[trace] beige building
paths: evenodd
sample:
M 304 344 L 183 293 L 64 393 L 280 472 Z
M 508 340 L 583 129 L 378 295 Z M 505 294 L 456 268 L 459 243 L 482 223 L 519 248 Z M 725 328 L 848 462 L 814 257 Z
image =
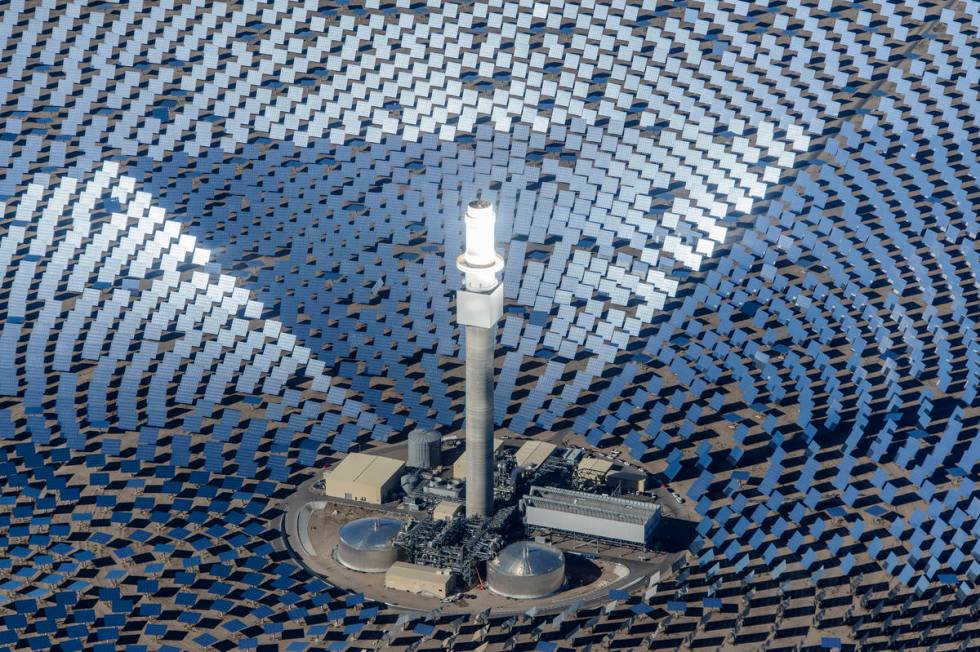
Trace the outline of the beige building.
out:
M 466 479 L 466 453 L 464 449 L 462 454 L 454 461 L 452 468 L 452 477 L 455 479 Z M 503 439 L 494 438 L 493 443 L 493 449 L 495 453 L 503 443 Z
M 464 507 L 462 503 L 447 501 L 442 501 L 433 508 L 432 516 L 434 520 L 450 520 L 462 512 Z
M 591 478 L 600 483 L 604 482 L 607 474 L 613 469 L 614 463 L 607 459 L 592 457 L 584 457 L 579 463 L 577 469 L 580 476 L 587 478 Z
M 323 472 L 324 492 L 328 496 L 378 504 L 385 502 L 392 490 L 398 487 L 399 479 L 405 467 L 405 461 L 374 455 L 354 452 L 348 454 L 332 469 Z
M 391 589 L 443 598 L 449 594 L 452 587 L 452 575 L 450 569 L 424 566 L 405 562 L 395 562 L 387 571 L 385 575 L 385 587 Z
M 530 440 L 524 443 L 520 448 L 515 455 L 515 460 L 518 467 L 525 468 L 530 468 L 539 466 L 557 449 L 556 445 L 547 442 Z

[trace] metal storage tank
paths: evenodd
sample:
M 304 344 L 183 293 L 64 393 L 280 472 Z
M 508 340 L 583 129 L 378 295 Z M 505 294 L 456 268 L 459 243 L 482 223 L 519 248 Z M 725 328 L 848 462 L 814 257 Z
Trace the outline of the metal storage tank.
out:
M 426 429 L 415 429 L 408 434 L 408 456 L 407 467 L 430 469 L 441 464 L 441 448 L 442 438 L 438 432 Z
M 353 570 L 363 572 L 385 572 L 398 559 L 398 552 L 394 545 L 394 540 L 404 524 L 398 519 L 382 517 L 367 517 L 348 522 L 340 528 L 336 554 L 338 562 Z
M 497 556 L 487 564 L 487 576 L 490 590 L 502 596 L 521 599 L 528 599 L 544 597 L 560 589 L 564 581 L 565 565 L 563 553 L 555 547 L 530 541 L 519 541 L 508 546 L 499 552 Z

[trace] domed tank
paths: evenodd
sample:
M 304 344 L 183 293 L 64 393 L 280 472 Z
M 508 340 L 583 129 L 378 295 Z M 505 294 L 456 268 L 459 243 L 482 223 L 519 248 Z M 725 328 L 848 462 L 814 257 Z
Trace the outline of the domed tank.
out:
M 408 455 L 407 466 L 412 468 L 429 469 L 436 467 L 441 463 L 441 448 L 442 438 L 438 432 L 426 429 L 415 429 L 408 434 Z
M 521 599 L 528 599 L 544 597 L 560 589 L 564 581 L 565 565 L 563 552 L 554 547 L 530 541 L 519 541 L 508 546 L 499 552 L 497 556 L 487 564 L 487 576 L 490 590 L 502 596 Z
M 386 571 L 398 559 L 398 552 L 394 545 L 394 540 L 404 524 L 398 519 L 382 517 L 367 517 L 348 522 L 340 528 L 338 545 L 336 551 L 337 560 L 346 567 L 356 571 L 373 573 Z

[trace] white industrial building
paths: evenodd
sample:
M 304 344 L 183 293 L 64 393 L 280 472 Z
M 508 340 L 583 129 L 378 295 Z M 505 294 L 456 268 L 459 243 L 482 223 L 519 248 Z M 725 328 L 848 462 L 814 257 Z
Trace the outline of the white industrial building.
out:
M 579 537 L 613 540 L 646 547 L 660 519 L 660 506 L 652 503 L 614 496 L 587 493 L 559 488 L 534 486 L 522 501 L 525 513 L 525 521 L 529 528 L 542 528 L 564 532 Z

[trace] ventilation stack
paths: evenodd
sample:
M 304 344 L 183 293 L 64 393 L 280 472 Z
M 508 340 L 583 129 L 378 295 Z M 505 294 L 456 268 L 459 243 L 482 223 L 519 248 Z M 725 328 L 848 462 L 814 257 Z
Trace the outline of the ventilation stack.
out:
M 489 201 L 477 200 L 468 205 L 465 215 L 465 252 L 457 258 L 457 267 L 464 275 L 463 288 L 457 292 L 457 323 L 465 327 L 465 443 L 467 460 L 466 483 L 466 517 L 488 517 L 493 511 L 493 395 L 494 349 L 496 326 L 503 312 L 503 288 L 496 275 L 504 268 L 504 260 L 495 250 L 495 213 Z

